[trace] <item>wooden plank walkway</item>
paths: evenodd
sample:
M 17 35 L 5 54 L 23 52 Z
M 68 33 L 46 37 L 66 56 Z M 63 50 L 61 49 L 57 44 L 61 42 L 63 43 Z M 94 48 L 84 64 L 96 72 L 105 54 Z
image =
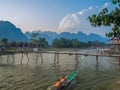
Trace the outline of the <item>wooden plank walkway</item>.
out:
M 21 59 L 21 63 L 22 65 L 23 56 L 24 58 L 23 54 L 25 54 L 26 55 L 28 59 L 28 64 L 29 62 L 29 58 L 28 53 L 35 53 L 40 55 L 41 57 L 41 61 L 42 59 L 41 64 L 43 64 L 43 58 L 42 54 L 46 53 L 50 54 L 54 54 L 55 55 L 54 58 L 54 64 L 59 63 L 59 56 L 60 54 L 73 55 L 75 56 L 75 60 L 74 58 L 75 62 L 79 62 L 78 61 L 79 56 L 78 58 L 79 55 L 90 56 L 95 56 L 96 58 L 96 63 L 98 66 L 99 62 L 98 57 L 118 57 L 118 62 L 120 66 L 120 54 L 108 54 L 94 53 L 89 53 L 75 52 L 63 51 L 65 52 L 61 51 L 31 51 L 33 50 L 29 51 L 23 50 L 25 51 L 21 50 L 21 51 L 14 50 L 10 51 L 0 51 L 0 56 L 3 55 L 10 55 L 11 54 L 12 55 L 13 53 L 13 57 L 15 53 L 21 53 L 22 54 Z M 37 58 L 37 60 L 36 63 L 38 60 Z M 37 56 L 38 58 L 38 55 Z
M 56 51 L 19 51 L 13 50 L 15 51 L 11 50 L 13 51 L 0 51 L 0 54 L 8 54 L 12 53 L 10 54 L 17 53 L 43 53 L 56 54 L 63 54 L 74 55 L 78 55 L 91 56 L 96 56 L 109 57 L 120 57 L 120 54 L 103 54 L 97 53 L 99 54 L 93 53 L 88 53 L 74 52 L 70 52 L 66 51 L 68 52 Z
M 44 53 L 57 54 L 63 54 L 74 55 L 78 55 L 91 56 L 96 56 L 109 57 L 120 57 L 120 54 L 100 54 L 92 53 L 88 53 L 74 52 L 63 52 L 59 51 L 61 52 L 53 51 L 39 51 L 36 53 Z

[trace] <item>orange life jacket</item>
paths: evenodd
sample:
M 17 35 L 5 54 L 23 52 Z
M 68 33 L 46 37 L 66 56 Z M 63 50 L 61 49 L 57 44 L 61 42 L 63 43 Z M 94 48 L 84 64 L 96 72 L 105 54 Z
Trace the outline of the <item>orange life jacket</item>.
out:
M 60 82 L 56 82 L 55 85 L 57 87 L 61 86 L 60 85 Z
M 59 82 L 63 82 L 67 79 L 64 78 L 61 78 L 61 81 Z

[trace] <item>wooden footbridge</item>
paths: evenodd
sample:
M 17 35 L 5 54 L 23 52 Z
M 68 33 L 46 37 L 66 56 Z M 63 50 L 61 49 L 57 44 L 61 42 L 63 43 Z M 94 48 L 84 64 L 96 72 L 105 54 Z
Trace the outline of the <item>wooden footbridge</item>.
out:
M 83 55 L 81 56 L 95 56 L 96 58 L 96 65 L 100 64 L 99 63 L 99 58 L 97 57 L 117 57 L 118 59 L 118 63 L 120 66 L 120 55 L 118 54 L 105 54 L 91 53 L 87 53 L 75 52 L 71 52 L 67 51 L 69 52 L 65 51 L 67 52 L 57 51 L 33 51 L 23 50 L 19 51 L 15 50 L 11 50 L 7 51 L 8 50 L 4 51 L 0 51 L 0 58 L 2 61 L 2 55 L 7 55 L 7 62 L 9 59 L 9 55 L 12 55 L 13 59 L 13 63 L 15 59 L 14 56 L 16 53 L 21 53 L 21 62 L 20 62 L 22 65 L 23 58 L 26 54 L 28 60 L 27 64 L 28 64 L 30 59 L 29 60 L 29 55 L 27 54 L 31 53 L 35 53 L 37 58 L 36 63 L 38 62 L 38 57 L 40 54 L 41 60 L 41 64 L 43 64 L 44 58 L 43 60 L 43 55 L 41 55 L 45 53 L 48 54 L 46 53 L 50 54 L 54 54 L 54 65 L 59 64 L 59 55 L 62 54 L 71 55 L 69 56 L 74 55 L 75 56 L 74 61 L 78 63 L 79 57 L 79 56 Z

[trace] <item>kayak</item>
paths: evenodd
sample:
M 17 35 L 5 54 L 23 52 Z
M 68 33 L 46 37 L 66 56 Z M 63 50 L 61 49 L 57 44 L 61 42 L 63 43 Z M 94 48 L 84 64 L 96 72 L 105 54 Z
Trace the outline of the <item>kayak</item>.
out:
M 75 78 L 78 72 L 78 70 L 77 70 L 73 72 L 67 77 L 65 82 L 61 83 L 60 87 L 58 88 L 55 87 L 55 85 L 53 85 L 47 88 L 47 90 L 63 90 L 69 86 L 74 78 Z
M 77 70 L 73 72 L 67 77 L 67 81 L 69 82 L 72 81 L 77 74 L 78 72 L 78 70 Z
M 62 90 L 70 85 L 73 79 L 74 79 L 78 72 L 78 70 L 77 70 L 73 72 L 66 78 L 66 81 L 61 84 L 59 88 L 55 89 L 56 90 Z

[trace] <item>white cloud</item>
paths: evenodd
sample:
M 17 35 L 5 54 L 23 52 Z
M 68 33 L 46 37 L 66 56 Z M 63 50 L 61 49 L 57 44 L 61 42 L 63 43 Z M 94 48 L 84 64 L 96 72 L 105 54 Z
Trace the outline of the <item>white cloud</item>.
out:
M 82 15 L 86 12 L 87 12 L 87 9 L 84 9 L 80 11 L 79 14 Z
M 67 30 L 71 28 L 74 28 L 80 25 L 80 20 L 78 18 L 77 14 L 67 14 L 69 15 L 65 16 L 59 24 L 59 30 L 63 31 Z
M 89 15 L 95 14 L 101 11 L 98 11 L 102 8 L 106 8 L 111 5 L 108 3 L 103 4 L 105 5 L 99 6 L 90 6 L 89 8 L 81 10 L 80 12 L 66 15 L 61 21 L 59 24 L 59 32 L 70 32 L 74 33 L 73 32 L 75 33 L 81 31 L 87 34 L 94 33 L 100 34 L 100 35 L 104 36 L 105 34 L 105 32 L 107 32 L 111 29 L 108 27 L 104 28 L 106 27 L 99 27 L 95 28 L 91 26 L 89 21 L 87 19 Z
M 89 10 L 93 9 L 93 6 L 91 6 L 90 5 Z
M 103 8 L 105 8 L 109 6 L 111 4 L 109 3 L 105 3 L 103 6 Z
M 88 11 L 93 9 L 93 6 L 91 6 L 87 9 L 84 9 L 79 12 L 78 14 L 82 15 L 88 12 Z
M 110 3 L 104 3 L 104 5 L 98 10 L 102 11 L 101 10 L 110 6 Z

